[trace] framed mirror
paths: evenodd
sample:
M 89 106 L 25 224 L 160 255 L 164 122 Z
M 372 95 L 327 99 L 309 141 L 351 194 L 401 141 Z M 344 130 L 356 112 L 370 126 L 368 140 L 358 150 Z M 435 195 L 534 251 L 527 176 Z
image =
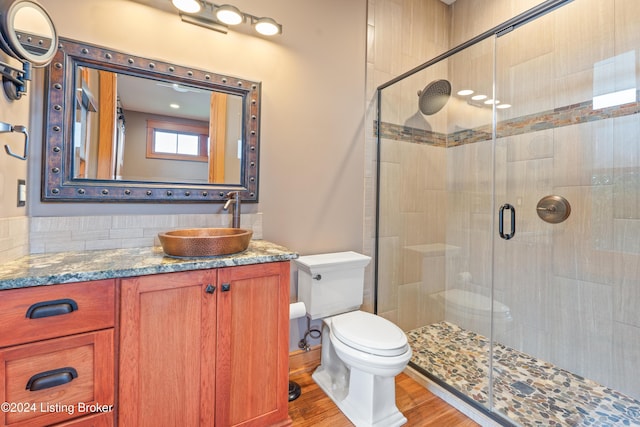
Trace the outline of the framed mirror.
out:
M 239 191 L 242 201 L 258 201 L 258 183 L 260 83 L 136 56 L 60 37 L 58 52 L 47 69 L 46 86 L 47 96 L 42 201 L 135 202 L 206 202 L 226 200 L 228 191 Z

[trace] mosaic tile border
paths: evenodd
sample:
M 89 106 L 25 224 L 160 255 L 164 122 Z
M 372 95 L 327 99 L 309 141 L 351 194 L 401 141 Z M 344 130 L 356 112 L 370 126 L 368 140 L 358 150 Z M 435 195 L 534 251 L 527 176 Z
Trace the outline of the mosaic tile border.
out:
M 640 401 L 526 354 L 502 345 L 496 342 L 493 349 L 493 368 L 494 376 L 493 399 L 495 410 L 519 425 L 526 426 L 596 426 L 603 427 L 626 426 L 640 426 Z M 489 396 L 488 384 L 490 341 L 483 336 L 448 322 L 441 322 L 408 331 L 407 335 L 413 351 L 412 362 L 483 406 L 488 406 Z
M 411 127 L 382 122 L 380 126 L 382 137 L 394 140 L 415 143 L 431 145 L 443 148 L 447 146 L 447 134 L 429 131 Z M 374 122 L 374 132 L 377 136 L 376 122 Z
M 501 138 L 529 133 L 555 128 L 631 115 L 640 113 L 640 102 L 632 103 L 594 110 L 592 101 L 583 102 L 498 122 L 497 127 L 497 137 Z M 492 128 L 490 124 L 472 129 L 461 130 L 450 134 L 439 133 L 390 123 L 382 122 L 380 126 L 380 137 L 388 139 L 430 145 L 447 148 L 484 141 L 492 140 Z M 374 132 L 377 136 L 377 122 L 374 122 Z M 636 98 L 640 98 L 639 90 Z

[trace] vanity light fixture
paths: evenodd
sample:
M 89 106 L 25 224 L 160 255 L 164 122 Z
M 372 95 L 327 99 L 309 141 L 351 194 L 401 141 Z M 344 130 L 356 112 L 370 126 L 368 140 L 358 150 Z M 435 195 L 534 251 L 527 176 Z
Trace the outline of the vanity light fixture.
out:
M 282 33 L 282 25 L 277 23 L 274 19 L 267 17 L 258 17 L 241 11 L 235 6 L 228 4 L 218 5 L 205 0 L 171 0 L 175 7 L 179 9 L 181 19 L 185 22 L 197 25 L 223 33 L 227 33 L 229 26 L 240 25 L 238 24 L 247 23 L 253 26 L 257 33 L 267 36 L 277 35 Z M 195 8 L 187 9 L 182 7 L 182 3 L 197 3 L 200 8 L 196 10 Z

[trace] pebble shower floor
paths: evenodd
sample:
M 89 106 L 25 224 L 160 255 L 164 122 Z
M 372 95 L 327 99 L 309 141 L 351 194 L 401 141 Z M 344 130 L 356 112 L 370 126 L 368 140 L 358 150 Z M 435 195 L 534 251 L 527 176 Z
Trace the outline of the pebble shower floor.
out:
M 493 358 L 494 382 L 493 398 L 495 411 L 503 414 L 518 425 L 527 426 L 640 426 L 640 401 L 526 354 L 495 342 Z M 486 337 L 447 322 L 441 322 L 412 330 L 407 333 L 413 352 L 412 362 L 418 366 L 484 406 L 488 406 L 488 379 L 490 342 Z

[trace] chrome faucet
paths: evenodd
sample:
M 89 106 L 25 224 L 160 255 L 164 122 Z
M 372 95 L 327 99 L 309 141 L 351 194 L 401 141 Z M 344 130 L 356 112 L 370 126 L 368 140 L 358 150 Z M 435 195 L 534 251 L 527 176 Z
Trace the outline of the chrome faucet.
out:
M 229 210 L 229 206 L 233 203 L 234 205 L 232 213 L 232 228 L 240 228 L 241 208 L 241 200 L 240 195 L 238 191 L 233 191 L 226 194 L 228 198 L 222 210 Z

